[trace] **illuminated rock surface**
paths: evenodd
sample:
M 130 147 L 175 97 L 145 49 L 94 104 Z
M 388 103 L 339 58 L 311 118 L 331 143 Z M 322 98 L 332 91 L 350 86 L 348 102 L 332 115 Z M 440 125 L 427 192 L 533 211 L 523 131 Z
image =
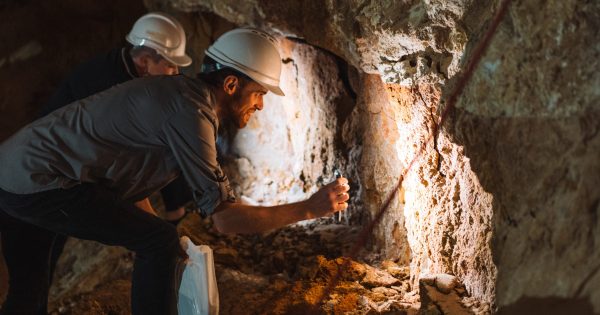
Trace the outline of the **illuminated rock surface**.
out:
M 349 284 L 344 281 L 323 309 L 339 314 L 361 309 L 415 312 L 418 307 L 433 312 L 455 307 L 485 314 L 499 309 L 500 314 L 581 314 L 600 313 L 600 91 L 598 31 L 600 27 L 600 3 L 570 0 L 551 3 L 536 1 L 514 1 L 491 46 L 441 132 L 409 172 L 397 196 L 353 266 Z M 446 99 L 499 2 L 445 1 L 251 1 L 172 0 L 165 2 L 146 1 L 147 7 L 176 13 L 189 31 L 191 49 L 197 61 L 210 40 L 236 25 L 253 25 L 278 33 L 284 59 L 284 88 L 288 97 L 267 96 L 265 107 L 234 140 L 227 168 L 238 195 L 248 202 L 268 204 L 302 199 L 333 178 L 334 166 L 351 179 L 353 199 L 343 227 L 325 220 L 261 236 L 231 239 L 193 230 L 192 236 L 217 246 L 221 261 L 218 266 L 223 314 L 235 314 L 243 303 L 228 292 L 245 287 L 244 303 L 258 312 L 304 312 L 302 308 L 316 300 L 340 254 L 346 253 L 359 228 L 372 220 L 407 165 L 429 137 L 441 114 L 439 102 Z M 63 258 L 61 273 L 53 293 L 63 311 L 109 313 L 109 292 L 126 293 L 128 284 L 120 280 L 103 283 L 104 279 L 127 278 L 129 253 L 100 249 L 101 256 L 89 258 L 81 244 L 71 243 L 77 250 Z M 7 135 L 22 126 L 51 88 L 41 84 L 37 69 L 12 56 L 26 56 L 33 62 L 42 63 L 35 43 L 41 43 L 42 54 L 50 49 L 44 40 L 31 35 L 1 49 L 2 107 L 18 114 L 1 131 Z M 437 286 L 435 275 L 455 275 L 457 287 Z M 365 281 L 360 272 L 376 267 L 385 273 L 376 281 Z M 310 227 L 326 234 L 345 235 L 338 240 L 317 241 Z M 9 82 L 25 85 L 29 74 L 36 90 L 20 90 Z M 85 274 L 105 259 L 104 265 L 87 280 Z M 99 284 L 97 292 L 80 296 Z M 9 90 L 18 104 L 9 103 Z

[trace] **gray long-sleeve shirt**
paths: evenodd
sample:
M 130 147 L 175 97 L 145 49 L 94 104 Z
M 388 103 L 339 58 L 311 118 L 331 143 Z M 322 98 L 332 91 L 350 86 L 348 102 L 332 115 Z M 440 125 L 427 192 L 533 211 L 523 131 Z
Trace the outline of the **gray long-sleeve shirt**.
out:
M 168 183 L 180 174 L 184 176 L 192 189 L 199 208 L 205 215 L 210 214 L 222 200 L 236 200 L 226 177 L 217 161 L 216 140 L 218 121 L 213 107 L 215 102 L 213 95 L 202 81 L 179 75 L 152 77 L 133 80 L 68 105 L 26 126 L 0 145 L 0 189 L 17 194 L 26 194 L 60 188 L 69 188 L 81 183 L 95 183 L 107 186 L 121 195 L 123 199 L 134 201 L 141 200 Z

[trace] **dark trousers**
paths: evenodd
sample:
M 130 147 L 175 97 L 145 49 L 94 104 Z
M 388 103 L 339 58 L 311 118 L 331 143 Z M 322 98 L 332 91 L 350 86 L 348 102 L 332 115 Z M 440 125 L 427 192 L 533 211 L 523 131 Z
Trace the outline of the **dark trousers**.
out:
M 165 208 L 165 211 L 169 212 L 174 211 L 183 206 L 188 202 L 192 200 L 192 195 L 191 190 L 188 185 L 183 176 L 178 176 L 178 177 L 160 190 L 161 196 L 162 196 Z
M 46 314 L 50 278 L 52 248 L 65 235 L 100 242 L 107 245 L 122 246 L 136 253 L 133 273 L 131 297 L 133 314 L 176 314 L 175 268 L 180 250 L 177 232 L 172 225 L 139 209 L 132 204 L 118 199 L 114 193 L 97 185 L 82 184 L 67 190 L 59 189 L 33 194 L 19 195 L 0 190 L 0 227 L 3 253 L 6 261 L 9 274 L 9 291 L 1 314 Z
M 183 176 L 180 176 L 159 191 L 162 197 L 166 212 L 175 211 L 193 199 L 192 194 L 188 185 Z M 49 270 L 49 283 L 52 283 L 55 268 L 59 258 L 62 253 L 68 237 L 64 235 L 57 234 L 52 245 L 52 249 Z

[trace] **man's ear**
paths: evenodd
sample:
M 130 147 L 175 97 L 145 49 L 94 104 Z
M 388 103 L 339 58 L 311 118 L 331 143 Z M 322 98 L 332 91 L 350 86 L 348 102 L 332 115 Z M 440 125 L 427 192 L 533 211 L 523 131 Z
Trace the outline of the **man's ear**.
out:
M 147 75 L 148 68 L 148 64 L 150 57 L 144 54 L 143 54 L 133 58 L 134 64 L 136 65 L 136 69 L 138 72 L 138 76 L 142 77 Z
M 229 95 L 233 95 L 236 91 L 239 85 L 239 78 L 233 75 L 229 75 L 224 79 L 223 84 L 223 88 L 225 93 Z

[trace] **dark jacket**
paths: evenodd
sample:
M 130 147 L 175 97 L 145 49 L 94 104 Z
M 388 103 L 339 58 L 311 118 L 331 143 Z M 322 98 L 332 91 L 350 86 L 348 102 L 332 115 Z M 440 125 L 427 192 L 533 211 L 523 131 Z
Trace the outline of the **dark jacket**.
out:
M 130 80 L 138 76 L 135 66 L 128 52 L 128 48 L 115 48 L 107 53 L 96 57 L 84 63 L 77 68 L 61 83 L 58 89 L 46 104 L 42 108 L 38 117 L 43 117 L 55 110 L 73 102 L 105 90 L 113 86 Z

